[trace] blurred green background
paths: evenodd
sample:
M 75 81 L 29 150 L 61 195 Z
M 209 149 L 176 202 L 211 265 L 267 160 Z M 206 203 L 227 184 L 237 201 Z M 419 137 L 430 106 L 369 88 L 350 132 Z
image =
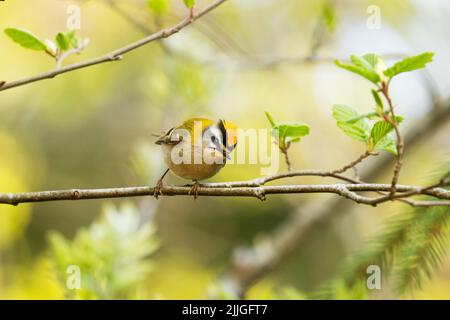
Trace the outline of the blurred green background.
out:
M 370 84 L 338 69 L 327 58 L 346 58 L 352 53 L 375 52 L 382 55 L 436 52 L 435 60 L 425 71 L 403 76 L 393 83 L 392 92 L 399 113 L 406 117 L 404 130 L 412 129 L 432 109 L 434 97 L 447 98 L 450 85 L 450 46 L 448 39 L 450 4 L 445 0 L 336 1 L 333 8 L 333 23 L 326 30 L 316 57 L 327 57 L 322 63 L 307 63 L 297 60 L 309 55 L 317 37 L 315 31 L 326 1 L 264 0 L 230 0 L 180 33 L 164 41 L 164 47 L 155 42 L 125 56 L 123 61 L 96 66 L 0 93 L 0 192 L 18 192 L 74 188 L 95 188 L 154 184 L 164 169 L 159 148 L 153 144 L 153 135 L 194 116 L 228 119 L 243 128 L 269 128 L 263 112 L 268 111 L 279 121 L 301 121 L 310 124 L 312 134 L 291 149 L 291 156 L 294 168 L 336 168 L 352 160 L 365 150 L 340 132 L 331 116 L 331 104 L 348 103 L 363 112 L 371 110 Z M 143 252 L 151 253 L 151 270 L 144 265 L 135 279 L 127 279 L 130 289 L 113 295 L 86 295 L 82 298 L 110 298 L 114 297 L 175 299 L 204 298 L 229 264 L 235 248 L 252 244 L 272 231 L 305 204 L 322 200 L 326 195 L 271 196 L 265 203 L 252 199 L 228 198 L 200 198 L 195 201 L 189 197 L 130 199 L 126 206 L 139 217 L 140 225 L 152 224 L 156 231 L 149 236 L 159 249 L 144 246 Z M 124 200 L 44 203 L 14 207 L 0 206 L 0 299 L 51 299 L 67 297 L 49 252 L 51 231 L 72 240 L 82 228 L 88 228 L 101 214 L 122 207 Z M 76 34 L 90 38 L 91 43 L 81 55 L 70 57 L 65 64 L 100 55 L 143 37 L 142 31 L 124 17 L 123 12 L 151 30 L 174 24 L 188 14 L 181 0 L 172 0 L 166 13 L 156 14 L 144 0 L 122 1 L 59 1 L 53 0 L 7 1 L 0 4 L 0 29 L 19 27 L 27 29 L 44 39 L 66 30 L 67 8 L 74 4 L 81 7 L 81 29 Z M 280 266 L 250 290 L 248 298 L 269 298 L 285 288 L 293 288 L 300 293 L 309 293 L 336 275 L 340 263 L 372 233 L 386 217 L 405 208 L 400 204 L 387 204 L 378 209 L 352 205 L 347 214 L 323 224 Z M 1 32 L 0 37 L 0 80 L 15 80 L 54 68 L 54 61 L 43 54 L 19 47 Z M 401 179 L 403 183 L 422 183 L 431 168 L 439 164 L 448 151 L 450 129 L 449 125 L 408 153 Z M 448 264 L 415 298 L 450 298 L 450 269 Z M 259 165 L 235 165 L 224 168 L 213 181 L 227 181 L 256 178 L 259 174 Z M 95 234 L 58 253 L 86 257 L 96 242 Z M 378 5 L 381 10 L 381 29 L 369 29 L 366 24 L 368 5 Z M 117 273 L 125 270 L 108 270 L 112 276 L 92 275 L 94 282 L 104 276 L 106 284 Z M 119 245 L 116 251 L 102 248 L 110 256 L 126 254 Z M 301 183 L 324 181 L 316 178 L 301 178 Z M 170 176 L 167 183 L 186 183 Z M 213 1 L 199 1 L 200 8 Z M 118 230 L 114 237 L 127 234 Z M 387 170 L 382 178 L 390 179 Z M 130 222 L 130 231 L 137 227 Z

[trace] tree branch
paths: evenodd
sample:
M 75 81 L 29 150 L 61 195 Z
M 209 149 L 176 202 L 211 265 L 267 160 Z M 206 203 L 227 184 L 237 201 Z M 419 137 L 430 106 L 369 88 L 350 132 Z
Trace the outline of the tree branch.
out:
M 202 185 L 198 190 L 198 195 L 202 196 L 241 197 L 254 197 L 265 201 L 265 195 L 278 194 L 334 193 L 355 202 L 374 206 L 391 200 L 389 195 L 377 197 L 368 197 L 357 194 L 357 192 L 385 192 L 391 190 L 391 184 L 374 184 L 362 183 L 344 184 L 335 184 L 299 185 L 266 186 L 262 185 L 256 186 L 250 186 L 220 187 L 208 185 Z M 23 203 L 74 200 L 100 199 L 145 196 L 150 196 L 154 194 L 155 188 L 144 186 L 139 187 L 110 188 L 100 189 L 79 189 L 48 191 L 21 193 L 8 193 L 0 194 L 0 203 L 4 204 L 15 205 Z M 414 186 L 398 185 L 396 189 L 400 194 L 395 198 L 402 198 L 411 195 L 428 195 L 440 199 L 450 200 L 450 191 L 442 188 L 434 188 Z M 162 195 L 170 196 L 181 195 L 190 195 L 191 187 L 187 186 L 167 186 L 161 189 Z M 237 182 L 236 184 L 244 185 L 249 182 Z M 252 184 L 255 180 L 250 181 Z
M 4 83 L 0 88 L 0 92 L 6 90 L 43 80 L 47 79 L 51 79 L 59 75 L 81 69 L 108 62 L 111 62 L 121 60 L 124 55 L 156 40 L 167 38 L 180 31 L 191 24 L 195 21 L 211 11 L 226 1 L 227 0 L 217 0 L 197 13 L 192 18 L 188 17 L 174 26 L 159 31 L 130 44 L 99 57 L 87 60 L 83 62 L 76 63 L 54 70 L 42 73 L 35 76 L 19 80 Z

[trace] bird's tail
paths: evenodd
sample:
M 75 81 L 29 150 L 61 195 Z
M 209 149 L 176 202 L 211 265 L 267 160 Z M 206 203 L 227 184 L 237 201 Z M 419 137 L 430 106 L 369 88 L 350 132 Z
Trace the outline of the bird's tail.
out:
M 155 144 L 160 145 L 169 143 L 171 140 L 170 138 L 172 133 L 174 129 L 175 128 L 171 128 L 170 130 L 165 133 L 161 134 L 153 134 L 151 135 L 157 137 L 157 139 L 155 142 Z

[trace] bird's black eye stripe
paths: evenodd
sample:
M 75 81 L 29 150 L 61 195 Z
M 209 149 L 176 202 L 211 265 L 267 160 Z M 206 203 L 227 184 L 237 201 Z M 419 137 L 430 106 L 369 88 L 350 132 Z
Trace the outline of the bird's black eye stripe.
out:
M 223 120 L 219 120 L 219 128 L 222 134 L 223 140 L 225 145 L 227 145 L 228 138 L 227 137 L 227 133 L 226 129 L 224 125 L 224 121 Z

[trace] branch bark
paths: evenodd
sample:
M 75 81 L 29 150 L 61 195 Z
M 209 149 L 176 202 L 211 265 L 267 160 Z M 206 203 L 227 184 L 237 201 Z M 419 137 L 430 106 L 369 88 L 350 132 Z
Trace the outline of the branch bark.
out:
M 357 194 L 357 192 L 383 192 L 390 191 L 391 184 L 370 184 L 366 183 L 346 184 L 341 183 L 339 184 L 295 185 L 269 186 L 263 186 L 265 185 L 245 187 L 240 186 L 234 187 L 221 187 L 204 185 L 198 189 L 198 195 L 203 196 L 240 197 L 254 197 L 261 200 L 265 200 L 266 195 L 277 194 L 333 193 L 358 203 L 376 206 L 377 205 L 392 200 L 390 196 L 368 197 Z M 0 194 L 0 203 L 4 204 L 17 205 L 23 203 L 74 200 L 100 199 L 145 196 L 150 196 L 154 194 L 155 188 L 151 187 L 143 186 L 139 187 L 110 188 L 100 189 L 79 189 L 48 191 L 31 192 L 25 193 L 6 193 Z M 396 189 L 399 193 L 395 198 L 403 199 L 401 192 L 408 196 L 421 195 L 428 195 L 440 199 L 450 200 L 450 191 L 442 188 L 434 188 L 415 186 L 398 185 Z M 187 186 L 167 186 L 161 189 L 163 195 L 167 196 L 184 195 L 190 195 L 191 191 L 191 187 Z M 442 205 L 442 202 L 436 202 L 436 205 Z
M 0 88 L 0 91 L 2 91 L 14 88 L 47 79 L 52 79 L 59 75 L 81 69 L 108 62 L 118 61 L 122 59 L 124 55 L 156 40 L 167 38 L 180 31 L 211 11 L 216 8 L 227 0 L 217 0 L 197 13 L 192 17 L 188 17 L 174 26 L 159 31 L 130 44 L 99 57 L 90 59 L 83 62 L 74 63 L 64 67 L 39 74 L 28 78 L 4 83 Z

